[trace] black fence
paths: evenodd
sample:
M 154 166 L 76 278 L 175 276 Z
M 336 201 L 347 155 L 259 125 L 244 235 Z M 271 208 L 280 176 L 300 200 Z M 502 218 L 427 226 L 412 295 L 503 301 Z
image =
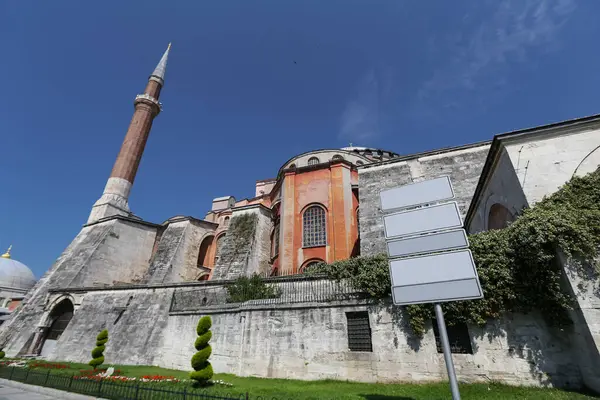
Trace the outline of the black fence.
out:
M 0 378 L 12 380 L 33 385 L 42 386 L 80 394 L 114 400 L 237 400 L 250 399 L 249 394 L 230 394 L 217 392 L 213 393 L 196 389 L 192 387 L 168 388 L 164 386 L 158 387 L 159 383 L 146 383 L 138 381 L 123 382 L 106 380 L 84 379 L 78 376 L 53 373 L 50 370 L 43 372 L 20 367 L 0 367 Z M 252 400 L 261 400 L 261 397 L 253 397 Z
M 326 303 L 367 298 L 366 294 L 353 288 L 349 282 L 344 280 L 332 280 L 322 276 L 293 275 L 292 276 L 265 278 L 261 279 L 263 286 L 258 288 L 254 285 L 240 286 L 232 282 L 212 286 L 176 289 L 173 295 L 170 311 L 175 312 L 195 311 L 205 307 L 216 306 L 227 308 L 238 308 L 241 302 L 250 305 L 270 305 L 300 303 Z M 235 293 L 231 290 L 235 288 Z

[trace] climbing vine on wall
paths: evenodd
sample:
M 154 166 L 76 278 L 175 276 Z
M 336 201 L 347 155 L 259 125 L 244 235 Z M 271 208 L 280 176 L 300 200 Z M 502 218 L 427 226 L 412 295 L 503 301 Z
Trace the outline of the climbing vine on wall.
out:
M 250 277 L 242 276 L 238 278 L 232 283 L 226 287 L 228 293 L 227 300 L 228 303 L 240 303 L 251 300 L 266 299 L 271 299 L 280 297 L 281 291 L 276 287 L 271 284 L 266 284 L 258 274 L 255 274 Z
M 229 229 L 230 234 L 234 238 L 236 247 L 244 247 L 248 245 L 254 236 L 255 229 L 257 221 L 257 215 L 253 214 L 241 214 L 243 215 L 234 216 L 231 221 Z
M 481 325 L 508 312 L 540 311 L 550 324 L 561 326 L 571 323 L 566 312 L 572 307 L 572 298 L 561 288 L 562 269 L 558 254 L 562 252 L 571 267 L 583 278 L 597 277 L 599 270 L 598 260 L 600 244 L 600 169 L 583 177 L 575 177 L 556 192 L 537 203 L 534 207 L 527 209 L 507 228 L 470 235 L 469 240 L 484 292 L 484 300 L 447 303 L 444 307 L 447 323 L 452 325 L 458 322 Z M 366 292 L 376 298 L 388 298 L 390 294 L 390 281 L 386 256 L 379 255 L 371 257 L 359 257 L 330 264 L 318 264 L 308 273 L 324 273 L 334 279 L 348 279 L 355 288 Z M 412 305 L 406 307 L 412 331 L 419 337 L 423 335 L 426 323 L 434 317 L 432 305 Z

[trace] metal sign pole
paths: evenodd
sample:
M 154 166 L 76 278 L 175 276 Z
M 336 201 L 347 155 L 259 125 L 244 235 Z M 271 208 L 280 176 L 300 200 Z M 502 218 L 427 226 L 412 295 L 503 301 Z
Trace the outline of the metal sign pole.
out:
M 457 379 L 451 354 L 450 346 L 443 313 L 441 305 L 439 303 L 435 303 L 434 308 L 441 342 L 448 375 L 452 394 L 453 400 L 460 400 L 460 396 Z

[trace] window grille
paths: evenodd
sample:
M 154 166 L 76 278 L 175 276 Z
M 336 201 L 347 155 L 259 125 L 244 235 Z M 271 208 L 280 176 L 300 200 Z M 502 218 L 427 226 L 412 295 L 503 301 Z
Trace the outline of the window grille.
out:
M 326 228 L 325 211 L 322 207 L 316 206 L 311 206 L 303 213 L 303 246 L 307 247 L 326 246 Z
M 279 222 L 275 227 L 273 235 L 273 252 L 272 257 L 277 256 L 279 252 L 279 247 L 280 243 L 279 241 L 280 231 L 280 227 Z
M 308 164 L 309 166 L 314 165 L 320 164 L 318 163 L 320 162 L 319 159 L 316 157 L 311 157 L 310 159 L 309 157 Z
M 451 352 L 455 354 L 473 354 L 473 350 L 467 325 L 464 323 L 457 323 L 451 326 L 447 325 L 446 329 L 448 336 Z M 443 353 L 439 332 L 436 319 L 432 320 L 437 350 L 438 353 Z
M 339 155 L 338 156 L 337 154 L 333 156 L 332 159 L 333 160 L 344 160 L 343 156 Z
M 363 311 L 361 312 L 347 312 L 346 315 L 347 319 L 348 341 L 348 346 L 351 351 L 355 351 L 372 352 L 372 343 L 368 312 Z

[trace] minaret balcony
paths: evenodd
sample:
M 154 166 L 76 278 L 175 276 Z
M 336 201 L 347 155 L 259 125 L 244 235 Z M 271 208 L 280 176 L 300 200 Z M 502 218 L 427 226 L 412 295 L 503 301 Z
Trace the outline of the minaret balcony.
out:
M 148 94 L 144 93 L 145 94 L 141 94 L 137 95 L 134 101 L 134 105 L 136 105 L 139 103 L 143 103 L 148 105 L 152 107 L 156 107 L 158 111 L 157 112 L 158 115 L 158 112 L 162 111 L 162 104 L 156 99 Z

